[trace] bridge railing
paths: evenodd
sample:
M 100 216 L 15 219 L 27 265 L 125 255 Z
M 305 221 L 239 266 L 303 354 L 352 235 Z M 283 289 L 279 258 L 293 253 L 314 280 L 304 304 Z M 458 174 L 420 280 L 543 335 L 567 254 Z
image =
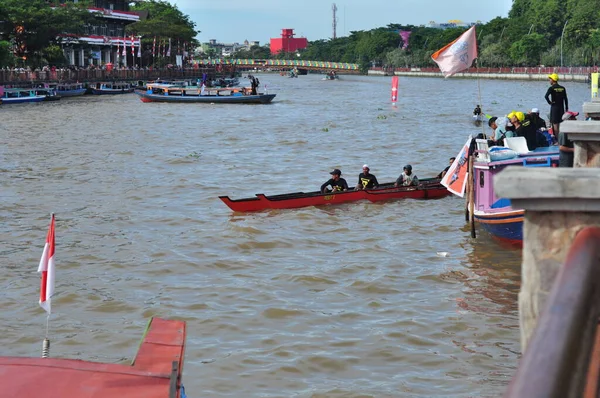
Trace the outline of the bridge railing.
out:
M 196 68 L 176 69 L 151 69 L 135 70 L 123 69 L 115 70 L 85 69 L 65 69 L 42 71 L 36 71 L 0 70 L 0 84 L 5 85 L 15 85 L 40 82 L 77 82 L 107 81 L 120 80 L 120 81 L 153 80 L 158 78 L 173 79 L 189 79 L 201 77 L 205 73 L 214 77 L 215 71 L 214 67 L 201 67 Z
M 600 360 L 600 331 L 598 324 L 600 317 L 600 227 L 587 227 L 579 232 L 575 238 L 564 263 L 558 273 L 541 315 L 514 377 L 505 396 L 506 398 L 527 397 L 597 397 L 599 392 Z

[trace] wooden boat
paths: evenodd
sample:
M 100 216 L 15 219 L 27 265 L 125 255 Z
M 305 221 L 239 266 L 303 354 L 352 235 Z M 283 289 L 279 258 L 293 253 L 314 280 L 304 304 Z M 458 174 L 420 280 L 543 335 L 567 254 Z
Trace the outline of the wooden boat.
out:
M 519 154 L 517 158 L 502 160 L 491 160 L 486 140 L 477 139 L 478 156 L 474 161 L 473 167 L 474 195 L 474 220 L 484 229 L 497 239 L 511 245 L 517 246 L 522 245 L 524 210 L 513 208 L 510 199 L 496 197 L 493 182 L 493 177 L 507 167 L 556 167 L 558 163 L 558 146 L 536 148 L 532 151 L 527 151 L 523 136 L 506 139 Z M 521 147 L 514 145 L 519 142 Z M 521 149 L 524 144 L 526 149 Z
M 145 90 L 137 90 L 135 93 L 139 95 L 142 102 L 161 102 L 184 103 L 216 103 L 239 104 L 265 104 L 269 103 L 275 98 L 276 94 L 264 94 L 251 95 L 247 88 L 241 88 L 202 89 L 197 87 L 182 87 L 171 85 L 154 85 Z
M 61 99 L 61 96 L 57 94 L 57 91 L 53 88 L 36 88 L 35 90 L 35 94 L 38 95 L 44 95 L 45 97 L 44 101 L 56 101 Z
M 104 95 L 125 94 L 134 92 L 134 89 L 130 83 L 124 82 L 100 82 L 98 83 L 93 83 L 88 86 L 88 90 L 95 95 Z
M 154 317 L 149 322 L 136 356 L 132 365 L 93 362 L 69 359 L 47 358 L 0 357 L 0 381 L 7 396 L 56 398 L 69 397 L 89 397 L 172 398 L 183 398 L 185 394 L 181 380 L 184 358 L 186 329 L 184 321 L 166 320 Z
M 451 193 L 441 184 L 439 178 L 420 180 L 420 186 L 394 187 L 394 183 L 386 183 L 375 189 L 361 190 L 350 189 L 349 191 L 322 193 L 318 191 L 305 193 L 300 192 L 268 196 L 256 193 L 256 197 L 237 199 L 231 199 L 227 196 L 218 196 L 231 210 L 239 212 L 249 212 L 273 209 L 287 209 L 313 206 L 330 205 L 366 200 L 373 202 L 410 198 L 415 199 L 435 199 L 445 197 Z
M 8 88 L 3 90 L 0 90 L 0 94 L 3 104 L 29 103 L 34 102 L 40 102 L 46 100 L 46 93 L 38 94 L 36 93 L 36 89 L 32 88 Z

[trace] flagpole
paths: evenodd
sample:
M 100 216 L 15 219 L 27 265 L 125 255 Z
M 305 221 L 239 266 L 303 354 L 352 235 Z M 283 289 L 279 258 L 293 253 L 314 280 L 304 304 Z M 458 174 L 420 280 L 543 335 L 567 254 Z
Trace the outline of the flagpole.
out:
M 48 337 L 49 331 L 49 322 L 51 311 L 51 301 L 54 291 L 54 262 L 55 240 L 55 217 L 54 213 L 51 213 L 51 220 L 43 252 L 38 269 L 42 274 L 40 289 L 40 305 L 47 313 L 45 338 L 43 339 L 42 350 L 42 358 L 48 358 L 50 350 L 50 341 Z

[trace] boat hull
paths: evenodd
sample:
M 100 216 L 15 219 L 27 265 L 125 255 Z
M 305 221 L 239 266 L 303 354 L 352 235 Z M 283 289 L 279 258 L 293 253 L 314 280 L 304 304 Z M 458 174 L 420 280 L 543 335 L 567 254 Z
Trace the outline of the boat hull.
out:
M 327 193 L 313 192 L 307 193 L 301 192 L 279 195 L 268 196 L 263 194 L 258 194 L 254 197 L 235 200 L 225 196 L 218 197 L 232 210 L 238 212 L 250 212 L 275 209 L 288 209 L 315 206 L 334 205 L 365 200 L 372 202 L 380 202 L 401 199 L 432 199 L 441 198 L 451 194 L 436 178 L 418 187 L 394 187 L 392 183 L 384 184 L 381 188 L 369 190 L 350 190 L 342 192 L 333 192 Z
M 80 96 L 85 94 L 87 90 L 86 88 L 82 88 L 80 89 L 73 90 L 57 91 L 57 94 L 62 97 L 69 97 Z
M 226 95 L 222 96 L 214 95 L 189 95 L 181 96 L 157 94 L 150 94 L 140 91 L 136 91 L 136 94 L 139 95 L 142 102 L 158 102 L 181 103 L 206 103 L 210 104 L 214 103 L 231 104 L 268 104 L 275 98 L 276 94 L 243 95 L 236 96 L 234 95 Z
M 46 96 L 41 95 L 39 96 L 32 97 L 10 98 L 3 98 L 2 100 L 3 104 L 11 104 L 26 103 L 41 102 L 46 100 Z
M 126 94 L 134 92 L 134 88 L 122 89 L 97 89 L 91 88 L 93 89 L 90 89 L 92 95 L 111 95 Z
M 513 245 L 522 245 L 523 233 L 524 210 L 511 210 L 504 212 L 496 212 L 492 213 L 478 212 L 474 212 L 474 219 L 482 228 L 488 232 L 495 238 L 506 243 Z

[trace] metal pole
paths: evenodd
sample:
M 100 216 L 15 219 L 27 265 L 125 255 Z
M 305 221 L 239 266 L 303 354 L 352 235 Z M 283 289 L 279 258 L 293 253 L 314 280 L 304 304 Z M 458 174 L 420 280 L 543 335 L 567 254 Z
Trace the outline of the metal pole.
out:
M 569 20 L 566 20 L 561 34 L 561 38 L 560 53 L 560 66 L 563 67 L 563 38 L 564 34 L 568 21 Z

